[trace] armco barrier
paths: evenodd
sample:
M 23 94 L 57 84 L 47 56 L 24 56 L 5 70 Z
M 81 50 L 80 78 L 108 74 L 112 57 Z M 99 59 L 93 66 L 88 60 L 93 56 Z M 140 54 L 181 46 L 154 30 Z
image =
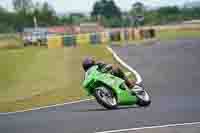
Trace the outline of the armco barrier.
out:
M 52 36 L 47 39 L 48 48 L 59 48 L 63 47 L 63 37 L 61 36 Z

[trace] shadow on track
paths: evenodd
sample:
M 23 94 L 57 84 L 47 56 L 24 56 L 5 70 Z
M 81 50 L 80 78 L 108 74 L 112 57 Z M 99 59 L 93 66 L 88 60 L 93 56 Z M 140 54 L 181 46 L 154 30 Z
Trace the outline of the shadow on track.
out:
M 141 108 L 143 107 L 135 106 L 127 106 L 123 107 L 119 107 L 116 109 L 110 110 L 103 108 L 97 108 L 89 109 L 77 110 L 73 110 L 73 112 L 103 112 L 107 111 L 105 112 L 110 111 L 116 111 L 121 110 L 132 109 Z

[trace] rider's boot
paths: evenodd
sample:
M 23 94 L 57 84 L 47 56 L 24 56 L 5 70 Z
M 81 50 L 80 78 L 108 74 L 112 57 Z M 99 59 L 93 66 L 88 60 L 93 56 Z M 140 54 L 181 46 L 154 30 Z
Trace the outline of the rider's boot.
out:
M 143 88 L 135 83 L 135 81 L 131 80 L 127 80 L 126 83 L 129 88 L 130 88 L 130 92 L 133 94 L 137 93 L 140 94 L 138 93 L 143 93 Z
M 136 91 L 134 91 L 136 83 L 135 85 L 135 81 L 131 80 L 126 80 L 126 82 L 125 82 L 128 87 L 129 89 L 130 87 L 129 91 L 130 89 L 130 93 L 134 93 Z

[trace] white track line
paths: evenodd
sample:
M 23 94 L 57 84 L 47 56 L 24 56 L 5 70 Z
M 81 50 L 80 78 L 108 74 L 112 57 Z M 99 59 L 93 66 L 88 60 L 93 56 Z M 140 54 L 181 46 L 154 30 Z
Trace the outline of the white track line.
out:
M 48 106 L 47 106 L 36 108 L 25 110 L 13 112 L 1 113 L 0 112 L 0 116 L 3 115 L 9 115 L 19 113 L 21 113 L 33 111 L 44 109 L 55 107 L 63 106 L 66 105 L 79 103 L 92 100 L 94 99 L 84 99 L 86 100 L 81 100 L 72 102 L 62 103 L 64 104 L 59 104 Z
M 151 129 L 163 128 L 172 127 L 183 126 L 192 125 L 196 125 L 200 124 L 200 122 L 195 122 L 191 123 L 187 123 L 177 124 L 172 124 L 157 126 L 143 127 L 137 128 L 123 129 L 118 130 L 114 130 L 99 132 L 95 132 L 98 133 L 115 133 L 122 132 L 135 131 L 149 129 Z
M 126 68 L 136 76 L 136 78 L 137 82 L 135 83 L 139 84 L 143 81 L 141 76 L 138 72 L 128 65 L 115 53 L 111 47 L 107 46 L 107 49 L 111 52 L 113 56 L 122 66 Z

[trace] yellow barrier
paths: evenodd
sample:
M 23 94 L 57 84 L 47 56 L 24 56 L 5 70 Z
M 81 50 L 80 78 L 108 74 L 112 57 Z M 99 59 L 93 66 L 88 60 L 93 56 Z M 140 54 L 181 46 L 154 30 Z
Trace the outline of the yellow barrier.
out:
M 63 41 L 63 37 L 61 36 L 51 36 L 53 37 L 49 37 L 47 40 L 48 48 L 62 48 L 64 43 Z
M 89 44 L 90 42 L 90 34 L 86 33 L 88 34 L 78 34 L 76 37 L 77 43 L 78 45 L 85 44 Z
M 101 35 L 101 42 L 104 43 L 108 43 L 110 39 L 109 38 L 109 33 L 107 32 L 102 32 Z
M 141 40 L 142 39 L 141 30 L 139 29 L 135 29 L 134 32 L 135 40 Z
M 113 32 L 115 31 L 108 33 L 110 32 L 102 32 L 97 34 L 100 35 L 99 39 L 101 39 L 97 42 L 104 44 L 108 44 L 111 41 L 116 42 L 114 41 L 118 42 L 128 40 L 141 40 L 145 38 L 151 38 L 155 37 L 155 30 L 151 29 L 149 30 L 137 29 L 129 28 L 129 29 L 118 31 Z M 90 33 L 86 33 L 88 34 L 78 34 L 74 36 L 74 40 L 71 40 L 72 41 L 76 41 L 74 42 L 66 42 L 70 39 L 66 40 L 67 39 L 62 36 L 60 36 L 56 35 L 48 38 L 47 40 L 48 48 L 59 48 L 64 47 L 64 43 L 67 47 L 68 43 L 71 45 L 77 43 L 78 45 L 87 44 L 87 45 L 98 44 L 93 42 L 95 42 L 94 36 L 93 39 Z M 98 40 L 97 37 L 96 39 Z
M 134 36 L 133 31 L 132 29 L 128 29 L 128 40 L 134 40 Z
M 120 30 L 120 41 L 125 41 L 125 33 L 123 32 L 126 32 L 122 30 L 121 32 Z
M 131 33 L 132 31 L 132 40 L 136 40 L 135 29 L 132 29 Z

